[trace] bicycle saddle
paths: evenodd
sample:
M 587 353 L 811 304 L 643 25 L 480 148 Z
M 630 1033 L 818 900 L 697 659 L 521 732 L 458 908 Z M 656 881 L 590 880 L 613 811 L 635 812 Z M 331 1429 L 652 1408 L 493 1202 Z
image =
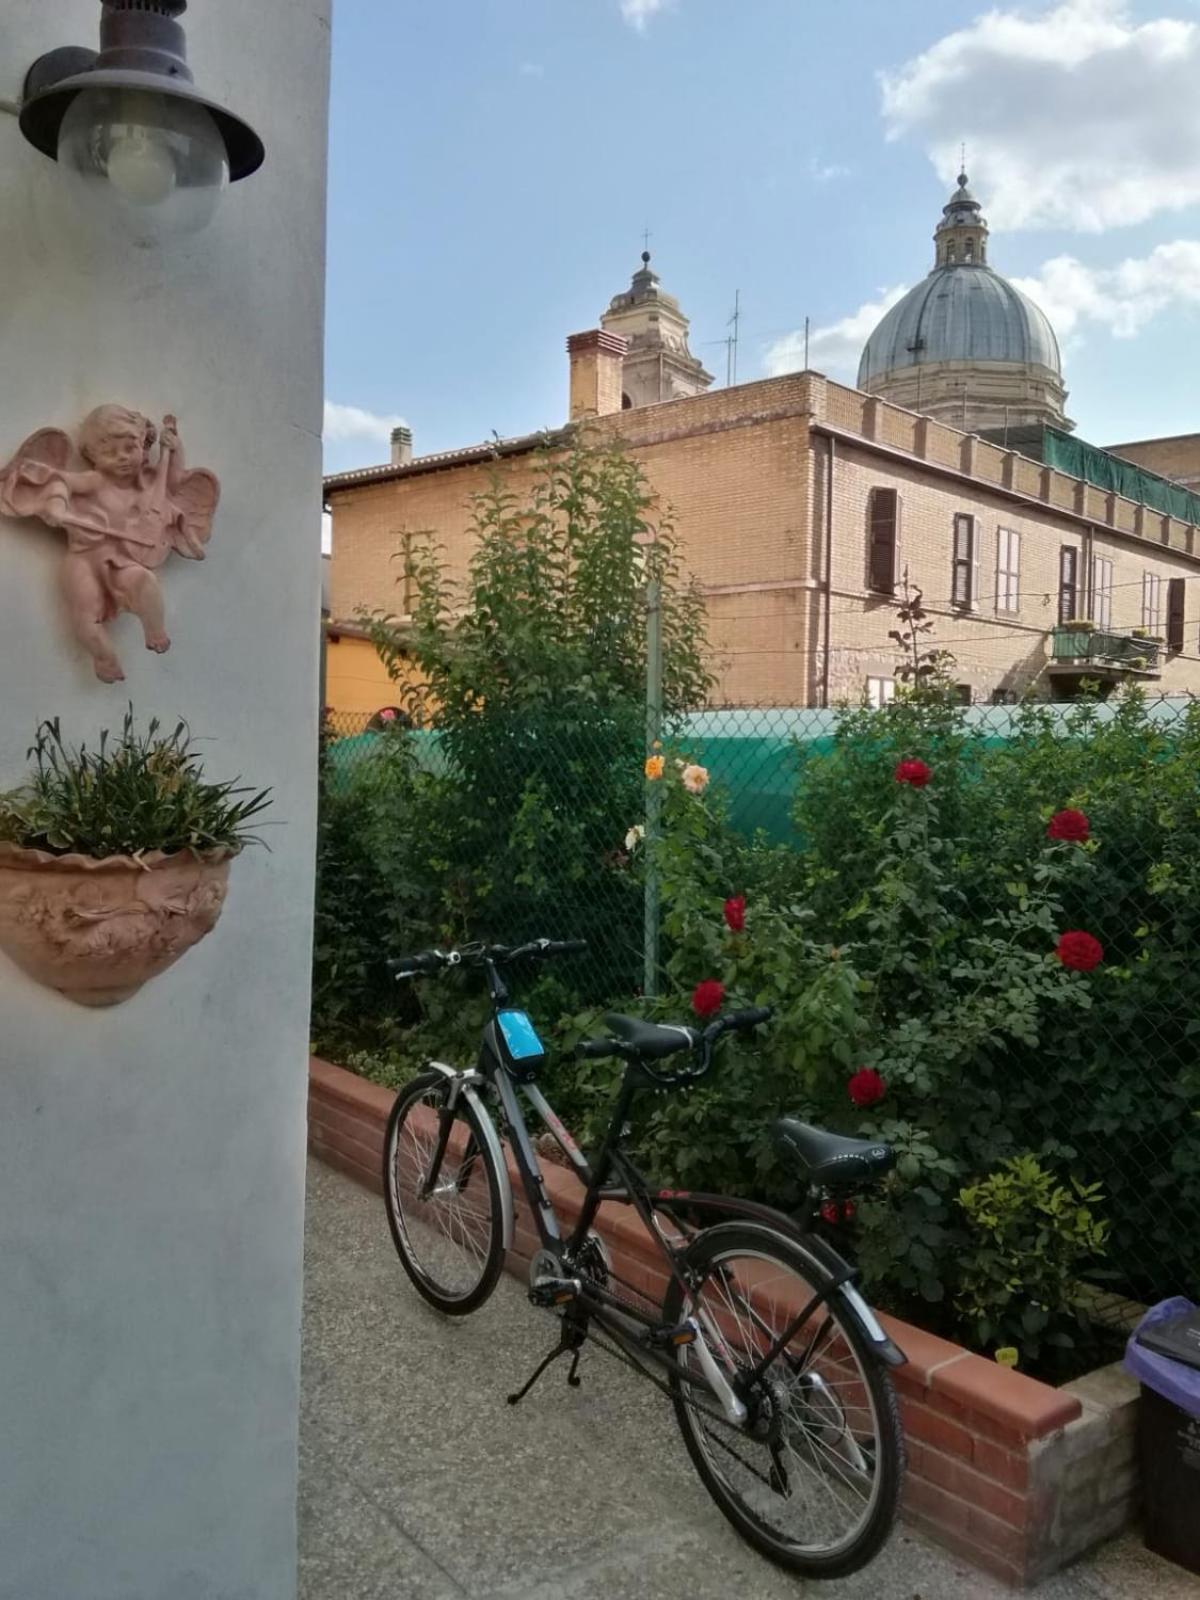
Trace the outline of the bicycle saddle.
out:
M 799 1161 L 812 1181 L 825 1185 L 856 1184 L 873 1181 L 881 1177 L 895 1165 L 895 1153 L 891 1148 L 878 1142 L 840 1136 L 812 1126 L 792 1117 L 784 1117 L 775 1124 L 774 1139 L 781 1152 Z
M 608 1013 L 604 1018 L 605 1025 L 613 1035 L 630 1046 L 637 1055 L 646 1059 L 658 1060 L 678 1052 L 695 1048 L 700 1036 L 699 1031 L 683 1026 L 661 1026 L 616 1013 Z

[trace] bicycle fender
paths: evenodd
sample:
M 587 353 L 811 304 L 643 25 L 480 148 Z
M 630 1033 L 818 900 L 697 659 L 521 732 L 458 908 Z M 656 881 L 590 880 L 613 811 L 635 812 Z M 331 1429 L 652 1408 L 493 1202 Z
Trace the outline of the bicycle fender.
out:
M 514 1204 L 508 1165 L 491 1114 L 468 1079 L 469 1075 L 438 1061 L 429 1060 L 426 1065 L 428 1069 L 437 1072 L 447 1079 L 463 1081 L 462 1092 L 478 1118 L 488 1152 L 499 1174 L 499 1180 L 503 1247 L 506 1251 L 512 1248 L 514 1233 Z
M 884 1330 L 873 1311 L 853 1283 L 843 1283 L 839 1288 L 839 1293 L 856 1318 L 870 1342 L 872 1351 L 883 1364 L 892 1368 L 907 1364 L 907 1357 Z

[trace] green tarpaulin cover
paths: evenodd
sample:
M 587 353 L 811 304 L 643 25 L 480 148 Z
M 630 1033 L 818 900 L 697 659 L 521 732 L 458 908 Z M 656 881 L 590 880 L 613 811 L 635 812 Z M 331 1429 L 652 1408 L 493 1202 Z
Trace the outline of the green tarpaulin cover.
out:
M 1044 464 L 1189 523 L 1200 524 L 1200 496 L 1181 486 L 1048 426 L 1043 430 L 1042 457 Z

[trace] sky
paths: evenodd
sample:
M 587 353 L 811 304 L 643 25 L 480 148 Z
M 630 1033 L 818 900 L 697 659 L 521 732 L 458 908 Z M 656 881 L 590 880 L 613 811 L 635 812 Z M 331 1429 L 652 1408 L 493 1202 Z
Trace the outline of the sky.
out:
M 932 266 L 932 234 L 966 146 L 971 184 L 991 225 L 990 262 L 1042 305 L 1058 331 L 1077 432 L 1097 445 L 1200 429 L 1195 370 L 1200 314 L 1200 0 L 1046 0 L 978 6 L 967 0 L 375 0 L 341 0 L 335 5 L 327 315 L 326 466 L 331 472 L 387 460 L 391 426 L 407 421 L 418 455 L 562 424 L 567 410 L 566 335 L 592 327 L 638 266 L 646 229 L 655 269 L 691 319 L 691 349 L 724 384 L 735 292 L 740 294 L 739 381 L 799 368 L 805 317 L 810 318 L 810 366 L 852 382 L 862 344 L 885 308 Z

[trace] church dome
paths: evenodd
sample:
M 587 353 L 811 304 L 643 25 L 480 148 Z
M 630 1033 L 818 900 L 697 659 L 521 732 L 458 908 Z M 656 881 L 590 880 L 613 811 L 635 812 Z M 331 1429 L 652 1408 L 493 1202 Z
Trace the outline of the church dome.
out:
M 1068 429 L 1060 352 L 1052 326 L 1042 309 L 988 264 L 989 229 L 963 172 L 934 235 L 936 254 L 933 270 L 886 313 L 865 344 L 859 365 L 858 387 L 896 403 L 977 431 L 1014 421 L 1041 422 Z
M 1035 303 L 985 263 L 938 266 L 889 310 L 868 340 L 861 357 L 857 386 L 865 389 L 880 375 L 908 366 L 954 361 L 1037 364 L 1061 376 L 1061 361 L 1056 337 L 1046 316 Z

